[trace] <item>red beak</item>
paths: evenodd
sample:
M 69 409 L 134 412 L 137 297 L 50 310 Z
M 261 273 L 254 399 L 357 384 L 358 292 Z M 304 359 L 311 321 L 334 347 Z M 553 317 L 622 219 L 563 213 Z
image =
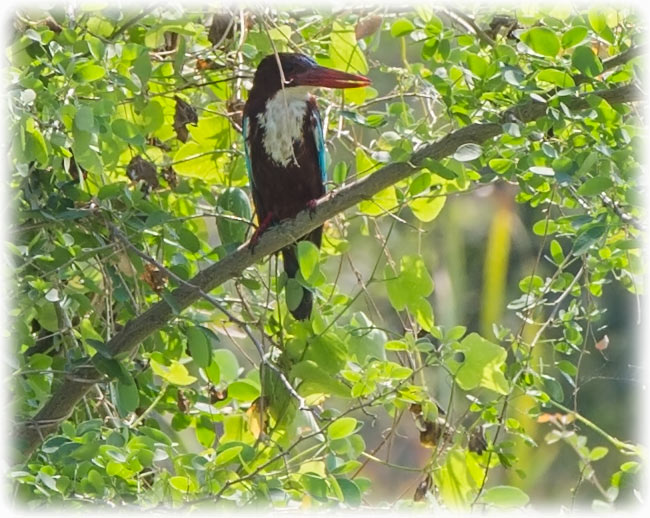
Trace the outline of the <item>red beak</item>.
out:
M 371 84 L 371 80 L 365 76 L 352 74 L 329 68 L 318 66 L 300 74 L 294 76 L 294 84 L 301 86 L 313 86 L 342 89 L 347 88 L 365 87 Z

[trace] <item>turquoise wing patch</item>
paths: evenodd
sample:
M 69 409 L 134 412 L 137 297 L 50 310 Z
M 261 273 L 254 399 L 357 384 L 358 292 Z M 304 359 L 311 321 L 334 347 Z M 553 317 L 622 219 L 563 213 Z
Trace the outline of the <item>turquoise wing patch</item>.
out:
M 252 168 L 250 158 L 250 153 L 248 139 L 248 117 L 244 117 L 242 121 L 242 132 L 244 143 L 245 162 L 249 180 L 250 185 L 252 188 L 254 184 L 253 179 Z
M 320 171 L 323 184 L 326 184 L 327 179 L 326 158 L 326 151 L 323 131 L 319 113 L 315 109 L 314 114 L 315 124 L 313 130 L 317 151 Z

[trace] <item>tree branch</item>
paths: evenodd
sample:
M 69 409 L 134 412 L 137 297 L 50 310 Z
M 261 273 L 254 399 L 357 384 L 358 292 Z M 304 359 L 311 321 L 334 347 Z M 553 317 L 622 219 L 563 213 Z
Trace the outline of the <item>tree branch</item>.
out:
M 308 233 L 336 215 L 415 173 L 427 158 L 439 160 L 454 153 L 459 146 L 469 143 L 480 144 L 503 133 L 502 123 L 511 121 L 513 117 L 523 123 L 534 121 L 546 113 L 547 103 L 536 101 L 528 101 L 507 110 L 503 113 L 499 123 L 475 123 L 448 134 L 438 141 L 425 145 L 412 154 L 409 161 L 388 164 L 365 178 L 348 184 L 318 200 L 315 209 L 302 211 L 294 218 L 271 228 L 262 235 L 252 252 L 246 243 L 232 253 L 200 272 L 193 278 L 173 291 L 176 307 L 183 310 L 212 290 L 230 279 L 234 278 L 266 256 L 276 252 Z M 68 375 L 33 419 L 22 423 L 16 431 L 16 447 L 24 457 L 31 455 L 47 435 L 55 431 L 60 423 L 70 415 L 79 401 L 102 376 L 90 363 L 77 368 Z M 132 354 L 142 341 L 156 331 L 164 327 L 176 314 L 166 301 L 160 301 L 139 316 L 127 322 L 124 328 L 105 345 L 113 356 Z M 629 103 L 641 100 L 644 96 L 636 85 L 628 85 L 612 89 L 593 92 L 611 104 Z M 571 98 L 564 98 L 563 102 L 571 109 L 581 109 L 590 107 L 582 95 Z

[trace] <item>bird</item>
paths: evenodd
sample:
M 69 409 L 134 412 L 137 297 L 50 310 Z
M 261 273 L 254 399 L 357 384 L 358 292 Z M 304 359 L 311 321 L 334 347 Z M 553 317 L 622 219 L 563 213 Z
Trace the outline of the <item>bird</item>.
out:
M 294 217 L 305 208 L 313 209 L 315 201 L 326 193 L 325 144 L 320 113 L 312 90 L 317 87 L 334 88 L 351 88 L 368 86 L 372 83 L 367 77 L 321 66 L 309 56 L 298 53 L 274 53 L 263 58 L 257 67 L 243 112 L 242 127 L 246 164 L 258 226 L 250 241 L 253 247 L 259 237 L 269 226 Z M 303 286 L 302 296 L 298 306 L 289 310 L 296 320 L 305 320 L 310 317 L 313 303 L 313 293 Z M 289 278 L 295 278 L 299 269 L 295 243 L 282 249 L 283 268 Z M 322 233 L 322 225 L 298 240 L 307 239 L 320 248 Z

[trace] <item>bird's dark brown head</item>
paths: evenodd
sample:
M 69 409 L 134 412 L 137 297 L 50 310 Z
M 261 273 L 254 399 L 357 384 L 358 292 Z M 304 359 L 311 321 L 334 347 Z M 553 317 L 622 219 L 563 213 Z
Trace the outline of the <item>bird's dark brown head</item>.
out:
M 333 88 L 351 88 L 367 86 L 372 82 L 364 76 L 348 73 L 320 66 L 310 57 L 302 54 L 294 53 L 279 53 L 278 55 L 272 54 L 263 58 L 258 67 L 254 77 L 251 96 L 271 97 L 283 87 L 287 88 L 299 86 L 307 86 Z M 282 78 L 279 65 L 281 65 L 284 78 L 284 86 L 282 82 Z

